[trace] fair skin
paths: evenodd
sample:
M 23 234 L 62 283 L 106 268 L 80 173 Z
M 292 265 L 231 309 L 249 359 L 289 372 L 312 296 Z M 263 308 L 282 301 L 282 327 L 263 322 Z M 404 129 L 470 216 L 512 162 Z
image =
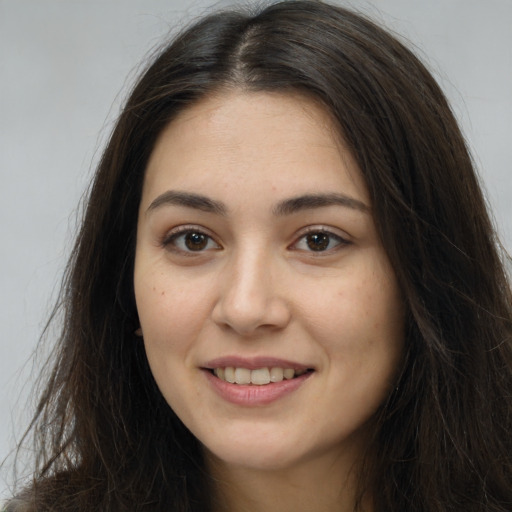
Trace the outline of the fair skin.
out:
M 354 476 L 368 441 L 368 423 L 393 386 L 403 346 L 403 303 L 393 272 L 375 229 L 368 193 L 353 158 L 340 141 L 326 112 L 314 102 L 299 95 L 226 91 L 199 101 L 172 121 L 158 139 L 147 168 L 139 214 L 134 281 L 141 330 L 151 370 L 165 399 L 205 448 L 209 468 L 217 482 L 218 511 L 350 511 L 354 505 Z

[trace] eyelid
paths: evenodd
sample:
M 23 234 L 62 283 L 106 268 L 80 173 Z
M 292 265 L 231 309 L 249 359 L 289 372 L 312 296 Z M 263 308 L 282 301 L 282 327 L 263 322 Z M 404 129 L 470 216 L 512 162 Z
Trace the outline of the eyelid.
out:
M 161 246 L 167 249 L 171 249 L 175 252 L 190 255 L 197 255 L 206 251 L 185 251 L 172 244 L 177 238 L 181 235 L 193 232 L 207 236 L 212 241 L 217 245 L 216 250 L 222 248 L 221 244 L 217 241 L 215 236 L 207 229 L 199 225 L 193 224 L 186 224 L 184 225 L 180 225 L 166 232 L 160 242 Z
M 322 251 L 316 251 L 312 250 L 308 251 L 303 251 L 310 253 L 315 256 L 320 256 L 330 254 L 335 251 L 352 243 L 349 235 L 339 229 L 324 225 L 312 225 L 304 228 L 298 232 L 293 243 L 289 245 L 289 248 L 293 250 L 302 250 L 295 248 L 301 240 L 309 234 L 322 233 L 339 240 L 339 243 L 333 248 Z
M 330 254 L 335 251 L 352 243 L 349 236 L 344 232 L 339 229 L 324 225 L 312 225 L 303 228 L 297 233 L 294 240 L 288 247 L 288 249 L 301 251 L 311 253 L 312 255 L 319 256 Z M 207 251 L 206 249 L 197 251 L 189 250 L 183 250 L 173 243 L 179 236 L 192 232 L 205 235 L 217 246 L 213 249 L 218 250 L 223 248 L 214 235 L 208 229 L 196 224 L 184 224 L 171 229 L 167 231 L 160 241 L 160 245 L 165 248 L 182 254 L 191 255 L 198 255 Z M 335 247 L 319 251 L 300 249 L 296 247 L 302 239 L 310 234 L 316 233 L 322 233 L 339 241 Z

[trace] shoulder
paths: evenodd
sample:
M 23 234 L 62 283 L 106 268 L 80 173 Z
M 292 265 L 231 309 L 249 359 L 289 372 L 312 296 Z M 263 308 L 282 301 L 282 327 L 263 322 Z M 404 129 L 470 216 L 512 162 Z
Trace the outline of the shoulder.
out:
M 17 498 L 13 498 L 6 503 L 2 505 L 0 512 L 32 512 L 32 509 L 27 501 L 23 499 Z
M 45 506 L 38 500 L 36 500 L 36 494 L 31 486 L 22 490 L 12 498 L 1 504 L 0 505 L 0 512 L 43 512 L 49 510 L 50 507 Z
M 14 496 L 3 503 L 0 503 L 0 512 L 47 512 L 51 511 L 68 512 L 74 512 L 79 509 L 73 507 L 73 499 L 69 499 L 75 495 L 76 488 L 69 490 L 69 473 L 62 473 L 39 479 L 33 478 L 31 482 L 27 483 L 25 487 L 20 486 L 13 492 Z

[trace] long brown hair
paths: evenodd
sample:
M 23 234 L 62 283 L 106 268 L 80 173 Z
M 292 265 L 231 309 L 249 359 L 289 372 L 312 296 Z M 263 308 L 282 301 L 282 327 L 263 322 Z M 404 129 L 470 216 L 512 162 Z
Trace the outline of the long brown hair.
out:
M 300 92 L 318 100 L 330 112 L 359 166 L 370 193 L 376 225 L 407 303 L 407 341 L 399 383 L 375 417 L 375 444 L 360 476 L 359 496 L 372 495 L 376 512 L 512 511 L 512 297 L 493 229 L 468 150 L 443 93 L 423 65 L 402 44 L 372 22 L 348 10 L 321 2 L 300 0 L 277 3 L 254 13 L 229 11 L 211 15 L 196 23 L 163 49 L 140 78 L 118 120 L 99 165 L 69 267 L 63 293 L 64 322 L 53 369 L 32 425 L 38 457 L 33 483 L 19 500 L 21 510 L 125 511 L 161 510 L 205 512 L 209 510 L 209 479 L 204 469 L 200 445 L 169 408 L 154 383 L 142 345 L 133 335 L 138 325 L 132 282 L 137 215 L 145 167 L 157 137 L 179 112 L 210 93 L 226 87 L 260 91 Z

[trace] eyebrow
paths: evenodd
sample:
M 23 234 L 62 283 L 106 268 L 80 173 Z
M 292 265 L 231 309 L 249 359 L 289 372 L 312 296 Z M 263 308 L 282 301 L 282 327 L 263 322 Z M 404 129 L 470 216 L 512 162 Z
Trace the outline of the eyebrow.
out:
M 147 213 L 165 205 L 169 205 L 182 206 L 224 216 L 227 212 L 227 208 L 222 202 L 214 200 L 205 196 L 193 193 L 169 190 L 157 197 L 150 205 L 147 210 Z
M 277 204 L 273 211 L 276 216 L 286 216 L 300 211 L 332 206 L 341 206 L 357 210 L 366 213 L 370 212 L 370 208 L 366 204 L 361 201 L 346 195 L 337 193 L 329 193 L 325 194 L 322 193 L 318 194 L 308 194 L 284 200 Z
M 308 194 L 290 198 L 279 202 L 273 209 L 273 214 L 277 216 L 287 216 L 301 211 L 332 206 L 341 206 L 363 212 L 367 213 L 371 210 L 366 204 L 361 201 L 346 195 L 337 193 L 320 193 L 316 194 Z M 199 194 L 179 191 L 169 190 L 158 196 L 150 205 L 147 210 L 148 213 L 163 206 L 182 206 L 224 216 L 228 213 L 228 209 L 224 203 Z

